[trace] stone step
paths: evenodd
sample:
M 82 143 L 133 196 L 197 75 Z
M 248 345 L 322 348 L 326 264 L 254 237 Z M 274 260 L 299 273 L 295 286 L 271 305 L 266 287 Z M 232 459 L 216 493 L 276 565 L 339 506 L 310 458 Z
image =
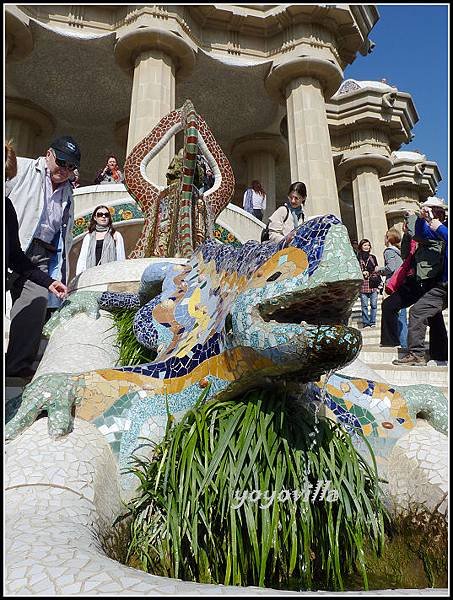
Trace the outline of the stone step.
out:
M 355 326 L 362 325 L 362 320 L 361 313 L 356 314 L 352 313 L 350 317 L 350 321 L 351 325 Z M 376 322 L 379 326 L 381 322 L 381 315 L 379 311 L 376 316 Z M 447 329 L 448 330 L 449 323 L 448 316 L 444 315 L 444 322 Z
M 385 365 L 391 364 L 394 359 L 402 358 L 407 352 L 407 350 L 400 347 L 391 348 L 387 347 L 382 347 L 378 344 L 368 344 L 363 346 L 361 351 L 359 354 L 359 359 L 366 363 L 381 363 Z M 428 350 L 428 345 L 426 345 L 426 350 Z M 426 356 L 427 360 L 430 357 Z
M 354 318 L 360 318 L 361 316 L 361 308 L 360 304 L 358 305 L 354 305 L 351 312 L 351 317 Z M 444 320 L 448 322 L 449 313 L 448 308 L 443 311 Z M 382 311 L 380 306 L 378 303 L 377 311 L 377 315 L 381 315 Z M 411 308 L 409 306 L 406 310 L 407 314 Z
M 448 367 L 427 367 L 398 365 L 375 363 L 366 363 L 372 369 L 381 374 L 385 380 L 395 385 L 407 385 L 428 384 L 448 390 Z
M 354 304 L 352 308 L 351 315 L 361 316 L 361 303 L 359 302 Z M 449 311 L 448 307 L 443 311 L 444 319 L 446 319 L 447 320 L 449 315 Z M 380 314 L 381 312 L 381 304 L 382 303 L 378 302 L 377 309 L 377 313 Z M 407 307 L 407 313 L 410 309 L 410 307 Z
M 364 345 L 375 344 L 380 344 L 380 325 L 377 324 L 375 327 L 368 327 L 364 328 L 362 325 L 350 324 L 350 326 L 355 328 L 359 330 L 362 336 L 363 343 Z M 425 338 L 425 342 L 429 342 L 429 328 L 427 328 Z

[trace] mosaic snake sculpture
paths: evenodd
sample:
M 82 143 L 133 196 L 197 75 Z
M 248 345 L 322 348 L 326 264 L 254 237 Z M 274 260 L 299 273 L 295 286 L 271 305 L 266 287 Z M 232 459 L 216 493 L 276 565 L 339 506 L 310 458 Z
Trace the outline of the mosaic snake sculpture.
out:
M 140 446 L 139 437 L 158 439 L 163 435 L 169 412 L 179 417 L 193 405 L 204 389 L 208 399 L 234 396 L 258 385 L 287 378 L 306 384 L 304 391 L 307 402 L 325 403 L 351 433 L 360 433 L 372 441 L 376 453 L 385 455 L 399 436 L 414 426 L 417 412 L 424 409 L 435 428 L 445 432 L 447 409 L 445 397 L 433 386 L 409 386 L 402 388 L 332 373 L 325 386 L 319 377 L 351 362 L 361 349 L 361 333 L 345 324 L 360 287 L 362 276 L 345 228 L 336 217 L 330 215 L 313 219 L 297 229 L 291 244 L 247 242 L 240 250 L 208 239 L 184 266 L 159 260 L 144 271 L 139 294 L 104 292 L 77 292 L 54 319 L 53 328 L 81 309 L 95 314 L 99 309 L 136 308 L 134 332 L 139 342 L 158 353 L 153 363 L 99 370 L 78 374 L 49 374 L 38 377 L 24 391 L 22 405 L 5 430 L 7 438 L 13 437 L 33 422 L 40 410 L 48 409 L 50 433 L 58 437 L 71 428 L 71 408 L 75 403 L 77 416 L 93 422 L 106 437 L 121 466 L 126 467 L 131 455 Z
M 142 232 L 128 258 L 141 258 L 154 256 L 169 257 L 190 257 L 195 248 L 211 235 L 215 219 L 228 204 L 233 194 L 235 182 L 233 172 L 227 159 L 204 120 L 195 110 L 190 100 L 187 100 L 181 108 L 173 111 L 161 119 L 157 126 L 141 141 L 135 146 L 127 159 L 124 167 L 126 188 L 145 214 L 145 220 Z M 162 190 L 146 178 L 146 166 L 168 141 L 172 136 L 184 130 L 183 170 L 181 180 Z M 198 151 L 206 158 L 215 178 L 214 185 L 198 199 L 193 193 L 193 183 Z

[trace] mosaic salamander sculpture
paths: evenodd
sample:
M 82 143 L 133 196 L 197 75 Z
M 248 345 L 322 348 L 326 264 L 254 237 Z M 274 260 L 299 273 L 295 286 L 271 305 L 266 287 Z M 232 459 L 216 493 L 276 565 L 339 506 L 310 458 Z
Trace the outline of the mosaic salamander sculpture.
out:
M 124 167 L 126 188 L 144 213 L 145 219 L 142 232 L 128 258 L 140 258 L 156 256 L 165 257 L 190 257 L 195 248 L 212 234 L 215 220 L 227 205 L 234 192 L 235 181 L 231 166 L 203 118 L 197 114 L 190 100 L 186 100 L 183 106 L 163 117 L 150 133 L 134 147 L 127 159 Z M 184 131 L 184 142 L 182 160 L 182 176 L 175 182 L 162 189 L 147 179 L 146 166 L 167 142 L 180 131 Z M 215 178 L 214 185 L 199 198 L 193 187 L 198 152 L 204 156 L 212 171 Z
M 139 294 L 81 292 L 74 294 L 54 319 L 54 326 L 81 310 L 92 311 L 122 307 L 136 308 L 134 332 L 140 343 L 156 351 L 156 359 L 149 364 L 91 371 L 79 374 L 47 374 L 37 378 L 24 390 L 22 406 L 6 428 L 6 438 L 12 438 L 32 423 L 42 409 L 48 411 L 50 432 L 54 437 L 68 433 L 72 423 L 71 408 L 75 404 L 77 416 L 93 422 L 106 437 L 121 466 L 126 467 L 131 455 L 140 445 L 139 437 L 159 439 L 164 431 L 168 413 L 178 416 L 191 408 L 204 390 L 208 399 L 236 396 L 254 387 L 284 378 L 305 384 L 306 401 L 318 404 L 324 402 L 353 435 L 359 433 L 377 441 L 379 451 L 385 454 L 398 437 L 414 426 L 416 413 L 423 409 L 437 429 L 444 430 L 446 422 L 446 399 L 432 385 L 402 388 L 332 373 L 325 385 L 320 381 L 322 375 L 341 368 L 356 357 L 361 347 L 361 332 L 345 325 L 361 284 L 362 276 L 345 228 L 333 215 L 314 218 L 297 229 L 291 244 L 248 242 L 239 249 L 209 239 L 196 251 L 185 266 L 158 260 L 145 270 Z

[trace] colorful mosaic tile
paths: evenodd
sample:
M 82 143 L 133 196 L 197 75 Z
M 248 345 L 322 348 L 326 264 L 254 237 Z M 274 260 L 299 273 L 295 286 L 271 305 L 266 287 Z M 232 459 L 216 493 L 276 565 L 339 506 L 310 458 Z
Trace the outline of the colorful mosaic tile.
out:
M 305 400 L 314 406 L 322 401 L 358 442 L 371 438 L 375 452 L 384 456 L 397 438 L 414 426 L 417 411 L 423 410 L 440 431 L 446 428 L 446 400 L 436 388 L 399 388 L 334 373 L 356 357 L 362 345 L 361 332 L 346 325 L 363 278 L 345 228 L 333 214 L 312 219 L 297 229 L 291 242 L 235 244 L 232 235 L 219 227 L 214 235 L 199 245 L 209 232 L 213 221 L 228 202 L 234 183 L 230 166 L 201 117 L 196 114 L 190 102 L 164 118 L 145 140 L 139 143 L 125 162 L 126 185 L 140 207 L 133 211 L 126 204 L 112 208 L 114 222 L 136 217 L 140 208 L 145 217 L 143 232 L 131 256 L 190 256 L 185 266 L 163 259 L 150 265 L 144 272 L 138 294 L 109 292 L 76 292 L 46 326 L 48 332 L 81 310 L 97 316 L 99 309 L 131 308 L 136 311 L 132 332 L 140 343 L 157 354 L 151 363 L 72 374 L 49 374 L 38 377 L 24 391 L 22 404 L 6 428 L 6 438 L 12 438 L 32 423 L 43 409 L 48 411 L 50 432 L 55 437 L 70 431 L 74 404 L 78 416 L 94 423 L 106 437 L 122 468 L 127 467 L 132 453 L 141 445 L 140 438 L 151 432 L 161 432 L 167 411 L 180 414 L 192 406 L 204 389 L 207 399 L 233 396 L 274 379 L 293 378 L 307 386 Z M 140 167 L 177 129 L 184 129 L 185 145 L 181 182 L 169 185 L 162 195 L 142 177 Z M 214 160 L 215 184 L 195 211 L 191 189 L 197 146 Z M 75 225 L 82 229 L 87 219 L 81 217 Z M 319 379 L 327 373 L 327 384 Z
M 133 202 L 126 202 L 109 207 L 112 215 L 112 223 L 120 223 L 134 219 L 143 219 L 143 214 L 139 207 Z M 214 223 L 214 230 L 213 237 L 222 244 L 229 244 L 234 247 L 239 248 L 242 244 L 233 233 L 218 223 Z M 82 215 L 75 220 L 72 232 L 74 239 L 87 232 L 91 217 L 91 211 L 88 214 Z
M 143 213 L 135 203 L 131 202 L 125 202 L 108 208 L 112 216 L 112 222 L 117 223 L 127 221 L 134 219 L 143 219 Z M 80 216 L 75 220 L 73 228 L 73 236 L 74 238 L 87 232 L 92 212 L 90 212 Z
M 126 202 L 114 206 L 110 206 L 109 209 L 112 215 L 112 223 L 119 223 L 135 219 L 144 219 L 143 213 L 135 203 L 131 202 Z M 243 244 L 226 228 L 216 223 L 214 225 L 213 237 L 219 242 L 225 244 L 229 244 L 235 247 L 239 247 Z M 89 213 L 82 215 L 75 220 L 73 230 L 73 237 L 75 238 L 87 232 L 92 212 Z
M 361 283 L 361 275 L 343 225 L 333 216 L 315 218 L 299 228 L 291 244 L 246 242 L 241 248 L 220 245 L 212 239 L 205 242 L 184 266 L 163 261 L 151 265 L 143 273 L 140 294 L 83 292 L 75 294 L 55 319 L 61 322 L 79 310 L 111 309 L 124 307 L 137 309 L 133 331 L 140 342 L 158 354 L 152 363 L 89 372 L 79 375 L 43 375 L 26 388 L 23 405 L 7 428 L 9 436 L 31 424 L 43 402 L 52 414 L 49 425 L 54 435 L 62 434 L 70 425 L 70 405 L 76 401 L 78 415 L 95 423 L 107 438 L 124 468 L 143 433 L 161 425 L 167 411 L 180 412 L 191 408 L 203 389 L 209 385 L 208 398 L 240 393 L 270 378 L 293 374 L 302 382 L 312 382 L 321 376 L 352 361 L 361 348 L 361 333 L 344 325 Z M 406 390 L 366 380 L 349 378 L 333 373 L 325 386 L 320 382 L 310 384 L 308 402 L 324 401 L 337 419 L 352 433 L 372 438 L 383 454 L 405 430 L 413 428 L 417 406 L 427 406 L 418 390 Z M 439 412 L 443 400 L 431 392 L 431 412 Z
M 148 364 L 96 371 L 69 378 L 78 403 L 77 415 L 96 422 L 105 431 L 115 432 L 135 420 L 123 415 L 137 411 L 148 420 L 155 414 L 161 417 L 165 398 L 172 398 L 172 410 L 180 411 L 193 404 L 204 386 L 210 384 L 209 397 L 225 393 L 238 393 L 270 377 L 294 372 L 303 380 L 308 381 L 335 367 L 345 364 L 355 357 L 361 346 L 361 333 L 342 324 L 358 292 L 361 276 L 344 228 L 333 215 L 311 220 L 299 229 L 290 245 L 249 241 L 238 249 L 209 238 L 193 255 L 186 266 L 165 262 L 153 263 L 144 273 L 139 294 L 82 292 L 74 294 L 56 318 L 61 321 L 86 307 L 94 314 L 93 303 L 97 297 L 98 308 L 109 310 L 120 307 L 135 308 L 134 333 L 141 343 L 157 353 L 156 359 Z M 52 398 L 58 395 L 59 382 L 55 389 L 44 375 L 26 389 L 23 399 L 40 398 L 47 387 L 52 387 Z M 132 434 L 139 426 L 129 426 L 127 449 L 120 448 L 120 454 L 126 461 L 137 440 Z M 13 426 L 26 427 L 30 417 L 20 422 L 20 410 Z M 112 407 L 118 403 L 121 409 L 112 424 Z M 120 435 L 112 437 L 117 450 Z M 299 324 L 303 313 L 309 321 Z M 66 407 L 67 392 L 61 399 Z M 336 262 L 341 257 L 341 269 Z
M 233 194 L 235 181 L 231 166 L 203 118 L 197 114 L 190 100 L 186 100 L 183 106 L 162 118 L 150 134 L 137 144 L 127 158 L 124 169 L 126 187 L 141 209 L 145 218 L 144 226 L 140 238 L 128 258 L 140 258 L 153 256 L 170 257 L 189 257 L 195 248 L 213 234 L 213 224 L 220 213 L 228 204 Z M 171 136 L 175 135 L 180 131 L 184 131 L 184 144 L 182 176 L 179 181 L 171 183 L 162 191 L 144 177 L 144 164 L 155 156 Z M 200 197 L 194 191 L 193 184 L 197 152 L 201 153 L 207 160 L 215 177 L 214 185 Z

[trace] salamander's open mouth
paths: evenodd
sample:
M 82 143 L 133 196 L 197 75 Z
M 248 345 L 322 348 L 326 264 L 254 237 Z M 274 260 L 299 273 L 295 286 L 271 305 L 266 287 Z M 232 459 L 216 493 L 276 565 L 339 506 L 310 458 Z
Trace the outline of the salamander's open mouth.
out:
M 257 307 L 262 319 L 267 322 L 274 321 L 280 323 L 293 323 L 297 324 L 303 322 L 313 325 L 346 325 L 361 282 L 353 281 L 336 282 L 319 285 L 313 289 L 307 289 L 300 291 L 294 291 L 280 297 L 266 300 Z

